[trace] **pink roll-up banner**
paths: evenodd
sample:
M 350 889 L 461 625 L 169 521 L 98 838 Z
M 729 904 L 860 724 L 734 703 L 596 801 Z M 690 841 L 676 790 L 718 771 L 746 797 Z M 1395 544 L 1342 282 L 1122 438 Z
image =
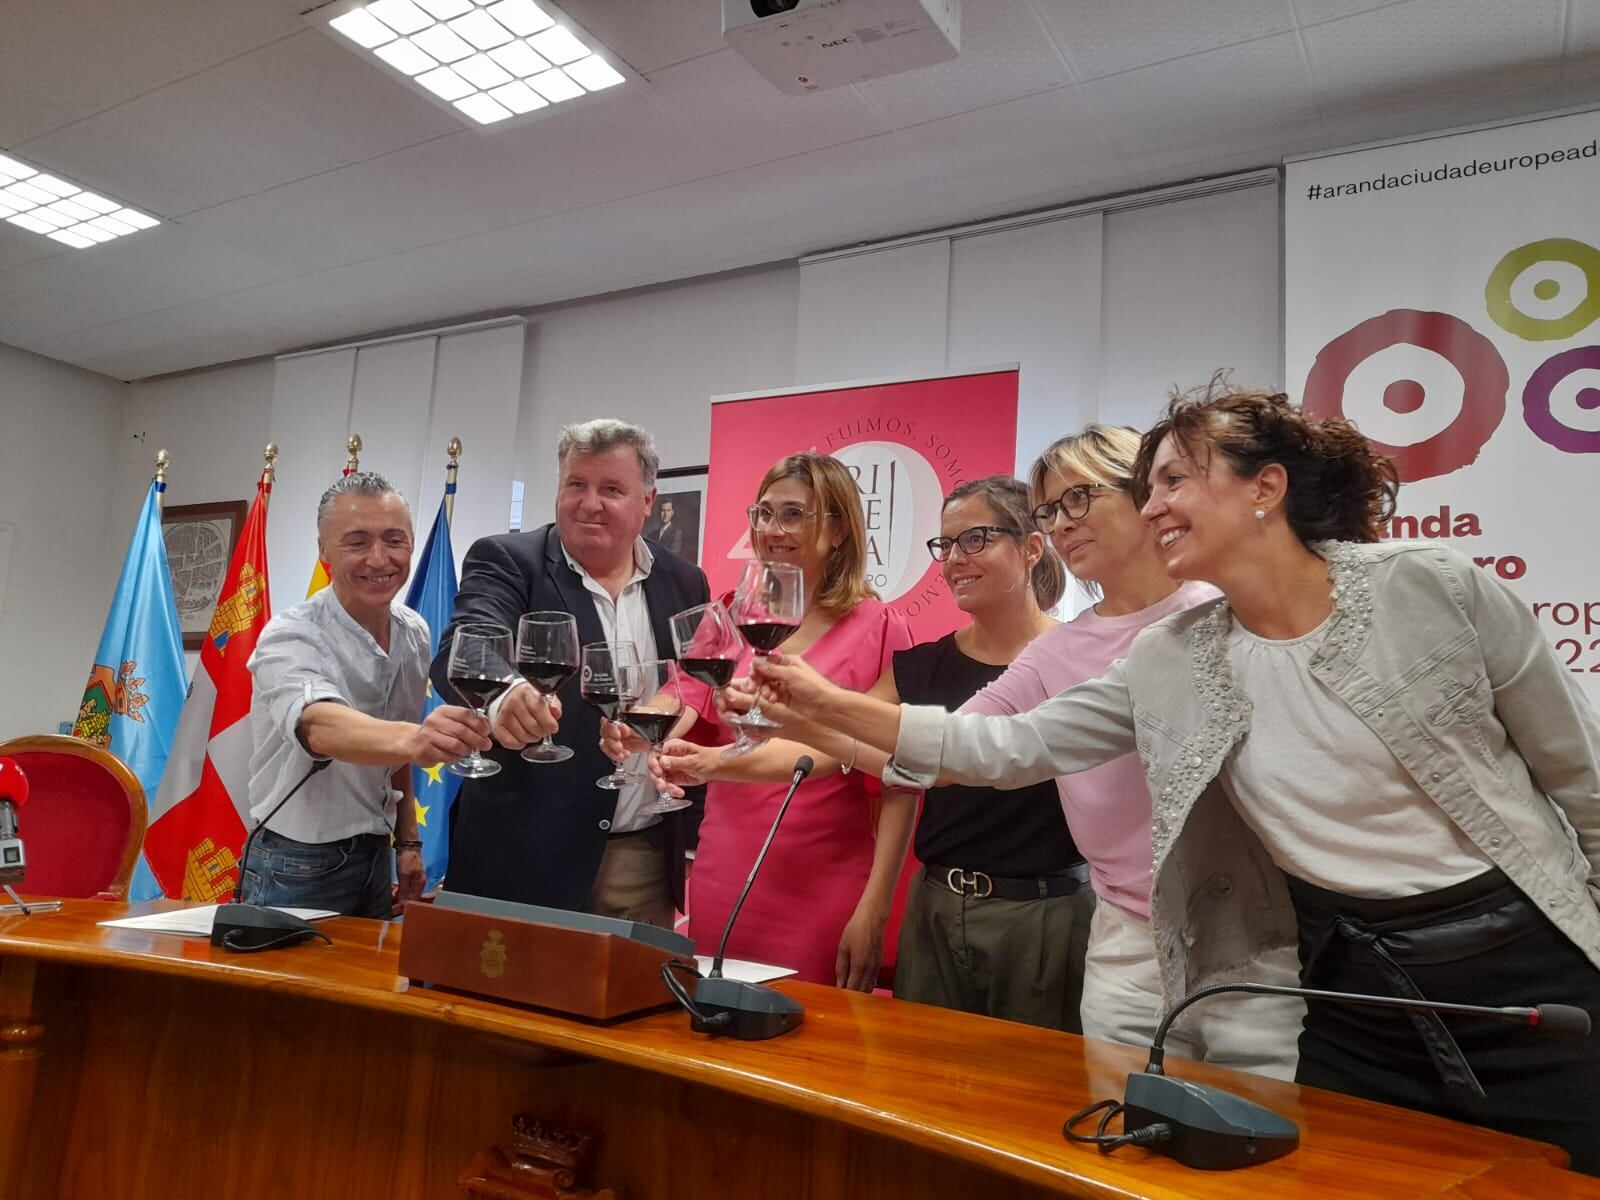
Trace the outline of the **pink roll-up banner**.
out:
M 961 483 L 993 474 L 1012 474 L 1016 457 L 1018 370 L 1015 364 L 933 377 L 847 383 L 714 397 L 703 562 L 714 596 L 730 590 L 752 552 L 746 513 L 767 470 L 782 458 L 805 450 L 836 456 L 857 480 L 866 521 L 868 578 L 885 602 L 905 614 L 918 641 L 938 638 L 963 622 L 925 542 L 938 535 L 943 496 Z

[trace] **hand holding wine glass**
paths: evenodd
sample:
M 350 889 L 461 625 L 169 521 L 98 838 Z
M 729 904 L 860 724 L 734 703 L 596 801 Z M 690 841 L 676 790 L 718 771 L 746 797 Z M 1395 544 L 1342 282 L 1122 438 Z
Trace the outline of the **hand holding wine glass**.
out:
M 799 567 L 789 563 L 768 563 L 753 559 L 746 565 L 730 611 L 733 620 L 759 660 L 776 649 L 798 630 L 804 615 L 806 599 L 803 576 Z M 761 714 L 759 701 L 746 714 L 728 719 L 746 728 L 776 728 L 775 724 Z
M 676 613 L 671 619 L 671 629 L 680 667 L 683 673 L 713 689 L 713 696 L 720 696 L 728 686 L 743 655 L 744 642 L 727 609 L 717 600 Z M 729 757 L 747 752 L 752 746 L 743 729 L 735 725 L 737 740 L 726 752 Z
M 680 716 L 682 708 L 681 686 L 677 663 L 672 660 L 652 660 L 641 663 L 637 669 L 640 681 L 639 694 L 632 704 L 622 711 L 622 719 L 654 752 L 660 748 Z M 661 813 L 676 811 L 689 806 L 689 801 L 676 797 L 658 786 L 656 802 L 646 811 Z
M 511 684 L 512 635 L 508 628 L 490 624 L 471 624 L 458 627 L 453 636 L 447 671 L 448 680 L 457 693 L 481 716 L 487 717 L 487 709 Z M 492 760 L 485 759 L 475 747 L 468 756 L 448 765 L 446 769 L 455 774 L 470 778 L 482 778 L 500 773 L 501 766 Z
M 572 614 L 553 610 L 524 614 L 519 621 L 516 649 L 517 667 L 522 676 L 546 699 L 554 696 L 579 669 L 577 624 Z M 521 756 L 526 762 L 553 763 L 572 758 L 572 749 L 555 743 L 547 733 L 544 738 L 523 750 Z
M 596 709 L 606 721 L 619 721 L 624 711 L 638 700 L 642 684 L 639 658 L 633 642 L 621 641 L 613 643 L 593 643 L 582 648 L 580 689 L 583 699 Z M 635 777 L 619 763 L 611 774 L 597 781 L 597 786 L 609 790 L 619 790 Z

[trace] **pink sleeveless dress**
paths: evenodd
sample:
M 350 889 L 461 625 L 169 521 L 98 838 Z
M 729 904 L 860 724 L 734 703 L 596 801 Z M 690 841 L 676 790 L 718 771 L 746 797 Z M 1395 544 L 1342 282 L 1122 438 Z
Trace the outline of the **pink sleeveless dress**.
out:
M 833 985 L 838 941 L 860 898 L 870 872 L 874 848 L 873 816 L 881 782 L 864 771 L 807 780 L 797 791 L 728 942 L 727 956 L 794 968 L 801 979 Z M 714 954 L 727 919 L 787 789 L 787 784 L 713 782 L 709 785 L 697 852 L 688 884 L 689 934 L 700 954 Z M 871 598 L 859 604 L 802 654 L 809 664 L 840 687 L 868 691 L 889 665 L 894 652 L 910 647 L 913 639 L 904 617 Z M 731 731 L 708 708 L 722 741 L 731 741 Z M 749 651 L 738 673 L 748 674 Z

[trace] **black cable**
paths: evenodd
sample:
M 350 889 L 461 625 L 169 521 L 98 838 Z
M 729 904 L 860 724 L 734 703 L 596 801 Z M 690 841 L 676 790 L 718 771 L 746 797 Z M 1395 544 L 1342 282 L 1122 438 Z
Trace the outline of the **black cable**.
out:
M 259 944 L 247 944 L 241 941 L 239 931 L 235 930 L 223 935 L 222 945 L 231 951 L 238 953 L 248 953 L 271 949 L 303 939 L 307 934 L 306 930 L 297 928 L 286 931 L 278 937 Z M 309 932 L 331 946 L 333 939 L 320 930 L 313 929 Z
M 1108 1154 L 1125 1145 L 1153 1145 L 1170 1141 L 1174 1135 L 1171 1126 L 1165 1123 L 1155 1123 L 1130 1132 L 1119 1134 L 1106 1133 L 1109 1122 L 1124 1111 L 1124 1103 L 1110 1098 L 1093 1104 L 1070 1117 L 1062 1127 L 1063 1136 L 1072 1143 L 1095 1145 L 1101 1154 Z M 1102 1114 L 1094 1134 L 1082 1134 L 1075 1131 L 1074 1126 L 1097 1112 Z
M 662 962 L 661 975 L 670 992 L 693 1020 L 704 1026 L 717 1027 L 729 1024 L 732 1019 L 731 1013 L 725 1012 L 706 1014 L 701 1010 L 676 976 L 675 971 L 693 971 L 696 979 L 700 978 L 697 966 L 682 960 L 670 959 Z
M 331 765 L 333 759 L 323 759 L 315 762 L 306 773 L 289 791 L 255 826 L 250 832 L 242 848 L 238 862 L 239 869 L 234 888 L 229 903 L 238 903 L 249 852 L 257 835 L 312 776 Z M 239 949 L 239 947 L 229 945 L 230 949 Z M 266 946 L 258 948 L 270 948 Z M 224 940 L 226 945 L 226 934 Z

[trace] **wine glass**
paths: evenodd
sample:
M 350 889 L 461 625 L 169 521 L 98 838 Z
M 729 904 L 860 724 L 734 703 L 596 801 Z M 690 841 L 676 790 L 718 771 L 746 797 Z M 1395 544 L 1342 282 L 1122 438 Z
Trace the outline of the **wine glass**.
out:
M 603 718 L 614 721 L 620 720 L 620 714 L 637 700 L 641 685 L 640 661 L 634 644 L 628 640 L 612 643 L 593 643 L 582 647 L 580 689 L 583 699 L 599 711 Z M 637 777 L 618 763 L 611 774 L 597 781 L 597 786 L 609 790 L 619 790 Z
M 514 681 L 510 664 L 512 656 L 512 634 L 506 627 L 492 624 L 470 624 L 459 627 L 453 635 L 446 677 L 459 696 L 480 715 L 487 717 L 487 709 Z M 473 749 L 467 757 L 449 764 L 446 769 L 455 774 L 470 778 L 482 778 L 500 773 L 501 766 Z
M 794 564 L 750 561 L 746 564 L 729 612 L 740 633 L 758 656 L 766 656 L 797 631 L 803 618 L 806 599 L 802 570 Z M 782 727 L 760 713 L 759 698 L 746 713 L 729 717 L 730 722 L 745 728 L 776 729 Z
M 638 665 L 640 685 L 638 696 L 621 714 L 621 719 L 650 746 L 652 751 L 658 751 L 681 714 L 683 705 L 679 664 L 671 660 L 649 660 Z M 658 787 L 656 800 L 646 811 L 656 813 L 667 813 L 691 806 L 687 799 L 675 799 Z
M 730 682 L 743 654 L 743 641 L 727 610 L 720 602 L 712 601 L 675 614 L 671 619 L 671 629 L 681 671 L 700 682 L 719 691 Z M 737 739 L 725 753 L 725 757 L 733 757 L 748 752 L 756 745 L 746 737 L 743 728 L 735 726 Z
M 573 614 L 556 611 L 541 611 L 525 614 L 519 619 L 516 647 L 517 668 L 523 677 L 545 698 L 554 696 L 579 670 L 577 625 Z M 520 755 L 524 761 L 539 763 L 561 762 L 572 757 L 572 749 L 554 742 L 548 733 L 543 739 L 525 748 Z

